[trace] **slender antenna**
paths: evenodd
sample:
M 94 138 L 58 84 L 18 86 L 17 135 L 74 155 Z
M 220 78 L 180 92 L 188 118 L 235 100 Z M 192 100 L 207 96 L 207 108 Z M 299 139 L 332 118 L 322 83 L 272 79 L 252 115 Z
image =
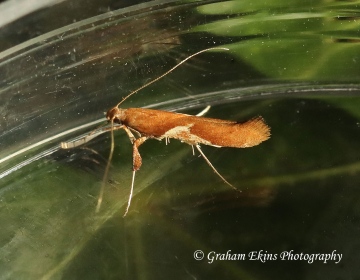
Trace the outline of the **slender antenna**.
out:
M 103 178 L 99 196 L 96 208 L 96 213 L 98 213 L 100 209 L 101 204 L 103 199 L 103 197 L 106 181 L 108 174 L 114 150 L 114 124 L 112 119 L 111 121 L 111 144 L 110 151 L 106 167 Z
M 240 190 L 236 188 L 225 179 L 216 169 L 211 163 L 209 160 L 202 151 L 199 145 L 197 143 L 195 146 L 207 163 L 213 170 L 224 182 L 235 190 L 237 191 L 241 191 Z
M 166 72 L 160 76 L 156 78 L 145 84 L 139 88 L 133 91 L 121 100 L 116 106 L 117 107 L 121 104 L 128 98 L 139 91 L 148 86 L 159 80 L 170 73 L 182 64 L 193 57 L 204 52 L 212 50 L 229 50 L 228 48 L 220 47 L 212 47 L 214 48 L 210 48 L 204 49 L 189 56 L 183 60 Z

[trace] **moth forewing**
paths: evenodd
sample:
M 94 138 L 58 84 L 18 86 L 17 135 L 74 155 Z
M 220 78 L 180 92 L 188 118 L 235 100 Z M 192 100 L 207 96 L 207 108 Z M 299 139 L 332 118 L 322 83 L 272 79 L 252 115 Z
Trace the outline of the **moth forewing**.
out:
M 262 117 L 255 118 L 243 123 L 218 119 L 207 118 L 176 113 L 149 109 L 137 108 L 122 109 L 114 108 L 109 111 L 114 114 L 113 117 L 114 122 L 124 125 L 138 131 L 141 135 L 159 139 L 168 138 L 172 138 L 180 140 L 191 145 L 201 144 L 214 146 L 243 148 L 255 146 L 266 140 L 270 137 L 270 129 L 265 123 Z

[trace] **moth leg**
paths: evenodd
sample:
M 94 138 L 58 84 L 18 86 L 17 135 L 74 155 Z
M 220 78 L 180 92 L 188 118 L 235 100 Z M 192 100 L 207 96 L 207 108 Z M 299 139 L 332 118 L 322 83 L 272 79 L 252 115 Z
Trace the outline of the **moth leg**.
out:
M 191 145 L 192 149 L 193 156 L 195 156 L 194 145 Z
M 133 144 L 133 171 L 135 171 L 139 170 L 142 164 L 142 159 L 138 149 L 139 146 L 145 142 L 148 138 L 149 137 L 141 137 L 137 139 L 136 139 Z
M 127 134 L 132 144 L 134 144 L 134 143 L 136 140 L 135 136 L 133 134 L 128 127 L 124 126 L 123 128 Z
M 134 170 L 133 169 L 132 175 L 132 179 L 131 188 L 130 192 L 127 206 L 125 212 L 123 216 L 124 218 L 127 214 L 131 203 L 133 193 L 134 183 L 136 171 Z
M 123 216 L 124 218 L 127 214 L 131 203 L 133 193 L 134 183 L 136 171 L 139 170 L 142 164 L 142 159 L 140 154 L 138 150 L 138 147 L 145 142 L 148 138 L 149 137 L 140 137 L 133 142 L 133 166 L 132 179 L 131 188 L 128 200 L 127 206 L 125 212 Z
M 210 110 L 211 106 L 209 105 L 206 107 L 205 107 L 202 111 L 195 115 L 199 117 L 203 116 Z
M 119 125 L 121 126 L 116 126 L 103 128 L 94 130 L 85 136 L 77 140 L 73 141 L 65 142 L 61 142 L 60 146 L 61 146 L 62 149 L 71 149 L 82 145 L 88 142 L 94 138 L 106 132 L 113 130 L 123 129 L 124 127 L 124 125 Z
M 99 135 L 100 133 L 99 134 L 95 134 L 91 135 L 89 134 L 82 138 L 75 141 L 63 142 L 62 141 L 60 145 L 62 149 L 71 149 L 82 145 L 88 142 Z
M 111 133 L 111 147 L 109 156 L 103 179 L 103 182 L 100 191 L 99 197 L 97 202 L 96 211 L 97 212 L 99 212 L 101 204 L 103 199 L 103 195 L 105 187 L 105 182 L 108 176 L 109 168 L 110 170 L 110 165 L 114 149 L 114 138 L 113 131 L 115 130 L 124 129 L 128 136 L 130 141 L 133 145 L 136 141 L 135 137 L 127 126 L 123 125 L 118 126 L 114 126 L 113 123 L 112 123 L 110 128 L 103 129 L 103 132 L 108 131 L 112 132 Z M 133 170 L 133 175 L 131 192 L 130 197 L 132 196 L 132 192 L 135 175 L 134 171 Z M 140 159 L 141 161 L 141 156 Z
M 130 128 L 132 127 L 128 127 L 130 131 L 131 131 L 136 133 L 138 137 L 142 137 L 141 132 L 140 134 L 137 130 Z
M 228 185 L 234 189 L 234 190 L 238 191 L 240 191 L 236 188 L 225 179 L 216 169 L 205 155 L 202 151 L 199 144 L 196 144 L 195 146 L 202 156 L 207 163 L 220 178 Z
M 133 135 L 126 126 L 122 125 L 115 125 L 117 126 L 111 125 L 113 126 L 97 129 L 96 129 L 92 131 L 83 137 L 75 141 L 63 142 L 60 143 L 60 147 L 63 149 L 71 149 L 85 144 L 93 139 L 98 136 L 104 133 L 122 129 L 124 129 L 127 133 L 130 139 L 135 137 Z

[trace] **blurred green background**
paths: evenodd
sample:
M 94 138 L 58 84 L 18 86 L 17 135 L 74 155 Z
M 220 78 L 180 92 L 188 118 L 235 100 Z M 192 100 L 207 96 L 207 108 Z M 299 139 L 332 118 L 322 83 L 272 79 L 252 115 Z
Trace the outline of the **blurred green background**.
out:
M 360 148 L 359 70 L 360 52 L 359 29 L 359 3 L 354 1 L 153 1 L 123 8 L 110 1 L 69 1 L 43 2 L 44 6 L 29 13 L 19 8 L 17 18 L 11 20 L 6 5 L 18 5 L 14 0 L 0 3 L 1 13 L 0 98 L 0 279 L 235 279 L 357 279 L 360 275 L 358 266 L 360 221 L 359 196 Z M 272 138 L 257 147 L 244 149 L 201 147 L 219 172 L 242 192 L 236 192 L 223 183 L 197 154 L 193 157 L 191 147 L 173 139 L 169 144 L 150 139 L 140 149 L 144 164 L 136 175 L 134 195 L 129 214 L 122 219 L 130 189 L 131 173 L 131 144 L 122 130 L 115 133 L 115 151 L 106 185 L 103 204 L 98 214 L 95 209 L 110 148 L 110 136 L 104 133 L 83 146 L 62 151 L 58 144 L 91 131 L 105 121 L 103 113 L 131 91 L 163 73 L 192 53 L 213 46 L 227 47 L 230 51 L 211 51 L 195 57 L 155 84 L 143 90 L 124 103 L 124 107 L 146 107 L 195 114 L 208 105 L 212 106 L 206 117 L 244 121 L 261 114 L 271 128 Z M 342 255 L 341 263 L 316 261 L 310 264 L 305 261 L 214 261 L 211 265 L 206 258 L 209 252 L 225 253 L 229 251 L 241 254 L 263 250 L 275 255 L 292 249 L 296 253 L 331 253 L 335 250 Z M 195 250 L 202 250 L 206 257 L 199 262 L 193 258 Z M 87 127 L 79 126 L 99 122 Z

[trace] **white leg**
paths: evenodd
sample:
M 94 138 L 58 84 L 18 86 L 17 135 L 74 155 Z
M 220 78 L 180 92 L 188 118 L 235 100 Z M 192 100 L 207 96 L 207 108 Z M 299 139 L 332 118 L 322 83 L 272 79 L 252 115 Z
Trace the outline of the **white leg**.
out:
M 105 170 L 99 195 L 96 208 L 96 213 L 98 213 L 100 209 L 102 203 L 105 186 L 109 171 L 112 158 L 114 150 L 114 133 L 113 133 L 115 129 L 124 129 L 126 132 L 128 136 L 131 143 L 134 143 L 136 139 L 129 129 L 124 125 L 114 128 L 113 121 L 111 124 L 111 131 L 110 129 L 111 135 L 111 146 L 109 156 Z
M 215 168 L 208 159 L 202 151 L 199 145 L 197 143 L 195 146 L 207 163 L 220 178 L 228 185 L 234 189 L 238 191 L 240 191 L 236 188 L 225 179 Z
M 88 142 L 94 138 L 98 136 L 103 133 L 113 130 L 123 129 L 125 125 L 115 126 L 112 125 L 110 128 L 108 127 L 100 129 L 95 130 L 91 132 L 84 137 L 74 141 L 65 142 L 61 142 L 61 144 L 60 144 L 62 149 L 71 149 L 82 145 Z
M 134 169 L 133 173 L 132 178 L 131 188 L 128 200 L 127 206 L 125 212 L 123 216 L 124 218 L 127 215 L 131 202 L 133 194 L 133 190 L 134 186 L 135 175 L 136 171 Z
M 210 110 L 211 106 L 209 104 L 207 107 L 202 110 L 202 111 L 197 114 L 195 115 L 199 117 L 200 117 L 204 115 Z

